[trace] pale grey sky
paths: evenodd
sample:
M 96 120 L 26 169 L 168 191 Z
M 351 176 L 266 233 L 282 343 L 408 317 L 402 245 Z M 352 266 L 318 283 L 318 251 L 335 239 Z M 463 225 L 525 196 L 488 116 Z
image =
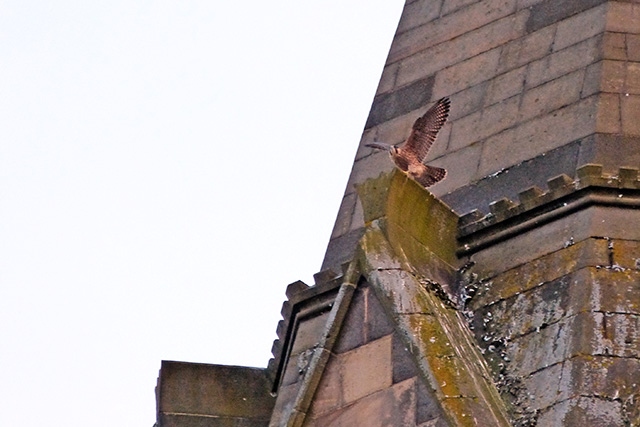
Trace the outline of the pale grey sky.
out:
M 312 284 L 311 274 L 318 272 L 363 128 L 404 1 L 400 0 L 246 1 L 171 1 L 115 0 L 107 2 L 7 0 L 0 5 L 0 426 L 151 427 L 155 416 L 154 387 L 161 359 L 266 367 L 287 284 L 299 279 Z

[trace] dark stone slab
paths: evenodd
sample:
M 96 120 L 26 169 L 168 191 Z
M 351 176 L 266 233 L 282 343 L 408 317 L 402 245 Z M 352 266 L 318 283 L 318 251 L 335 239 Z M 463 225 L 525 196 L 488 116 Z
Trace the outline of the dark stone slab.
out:
M 160 372 L 157 389 L 158 420 L 161 426 L 217 426 L 236 425 L 249 427 L 267 425 L 276 400 L 270 393 L 270 385 L 265 374 L 266 369 L 181 362 L 163 361 Z M 220 423 L 212 424 L 212 420 L 200 420 L 198 424 L 192 416 L 203 417 L 213 417 Z M 179 420 L 168 416 L 176 413 L 186 415 Z M 237 424 L 224 424 L 230 420 L 235 420 Z
M 244 418 L 212 417 L 208 416 L 198 416 L 182 414 L 163 414 L 158 421 L 157 427 L 265 427 L 269 425 L 269 420 L 255 420 Z
M 362 287 L 358 286 L 352 297 L 351 303 L 348 311 L 346 315 L 333 351 L 338 354 L 343 353 L 364 345 L 365 341 L 365 325 L 364 318 L 365 296 Z
M 531 7 L 531 12 L 527 21 L 526 26 L 527 32 L 533 32 L 537 30 L 589 9 L 606 2 L 606 0 L 565 0 L 561 1 L 555 0 L 546 0 Z
M 434 423 L 433 425 L 440 427 L 448 425 L 444 421 L 441 408 L 439 403 L 433 392 L 421 381 L 418 381 L 417 390 L 416 415 L 416 425 L 430 421 Z
M 392 336 L 392 361 L 393 367 L 392 376 L 392 380 L 394 384 L 419 375 L 419 372 L 412 357 L 410 352 L 403 341 L 398 337 L 397 333 Z
M 638 167 L 640 164 L 640 136 L 632 136 L 608 134 L 596 134 L 583 140 L 581 144 L 578 162 L 579 165 L 591 163 L 601 165 L 605 173 L 616 173 L 620 167 Z
M 334 348 L 334 353 L 343 353 L 351 350 L 390 334 L 394 331 L 393 325 L 384 311 L 379 301 L 372 290 L 365 281 L 359 285 L 354 294 L 347 314 L 338 339 Z
M 394 91 L 382 94 L 375 97 L 365 127 L 367 129 L 420 108 L 428 104 L 431 99 L 434 77 L 430 76 L 426 78 L 412 83 Z
M 387 335 L 393 332 L 394 328 L 389 317 L 385 312 L 375 293 L 371 287 L 367 287 L 365 290 L 367 307 L 366 305 L 366 342 L 371 342 Z
M 321 270 L 328 270 L 330 269 L 336 272 L 341 271 L 342 264 L 351 260 L 358 242 L 364 233 L 364 228 L 358 228 L 348 233 L 333 239 L 329 242 Z
M 546 189 L 548 179 L 563 174 L 574 177 L 582 142 L 580 139 L 571 143 L 499 172 L 467 186 L 458 189 L 441 197 L 441 199 L 459 215 L 463 215 L 476 209 L 488 214 L 490 203 L 505 198 L 517 201 L 519 193 L 528 188 L 535 186 Z

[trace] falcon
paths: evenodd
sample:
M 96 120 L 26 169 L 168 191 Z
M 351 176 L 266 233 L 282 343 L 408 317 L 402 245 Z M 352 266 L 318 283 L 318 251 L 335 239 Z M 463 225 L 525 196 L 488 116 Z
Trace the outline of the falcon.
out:
M 438 133 L 445 123 L 448 117 L 450 109 L 450 99 L 446 97 L 436 102 L 426 113 L 415 121 L 410 136 L 401 147 L 378 142 L 366 144 L 366 146 L 376 149 L 388 151 L 392 160 L 399 169 L 420 184 L 426 188 L 442 180 L 446 175 L 446 169 L 425 165 L 423 162 L 436 138 Z

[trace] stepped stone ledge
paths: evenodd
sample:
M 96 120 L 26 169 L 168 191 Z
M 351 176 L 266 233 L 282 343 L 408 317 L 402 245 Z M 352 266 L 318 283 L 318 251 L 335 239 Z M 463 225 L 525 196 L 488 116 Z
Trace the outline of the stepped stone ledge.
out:
M 633 208 L 640 208 L 640 187 L 639 168 L 620 167 L 615 175 L 603 173 L 603 166 L 599 164 L 585 164 L 576 170 L 576 179 L 563 174 L 547 180 L 547 191 L 534 186 L 519 192 L 517 202 L 504 198 L 489 203 L 490 212 L 486 215 L 477 210 L 461 216 L 458 223 L 458 256 L 469 255 L 483 248 L 563 216 L 592 205 L 615 206 Z

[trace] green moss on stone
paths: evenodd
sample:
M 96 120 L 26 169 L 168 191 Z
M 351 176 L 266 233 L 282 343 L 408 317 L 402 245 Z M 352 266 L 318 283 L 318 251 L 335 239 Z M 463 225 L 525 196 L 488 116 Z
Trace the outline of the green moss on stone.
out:
M 439 257 L 451 265 L 456 265 L 458 261 L 456 254 L 457 215 L 447 206 L 426 190 L 403 174 L 396 171 L 393 177 L 389 190 L 386 209 L 388 222 L 398 226 L 408 235 L 415 239 Z M 391 244 L 396 246 L 394 242 L 390 235 Z
M 382 173 L 376 178 L 367 180 L 360 184 L 356 184 L 356 190 L 360 199 L 363 209 L 364 224 L 368 224 L 374 220 L 383 217 L 386 213 L 387 197 L 393 173 Z

